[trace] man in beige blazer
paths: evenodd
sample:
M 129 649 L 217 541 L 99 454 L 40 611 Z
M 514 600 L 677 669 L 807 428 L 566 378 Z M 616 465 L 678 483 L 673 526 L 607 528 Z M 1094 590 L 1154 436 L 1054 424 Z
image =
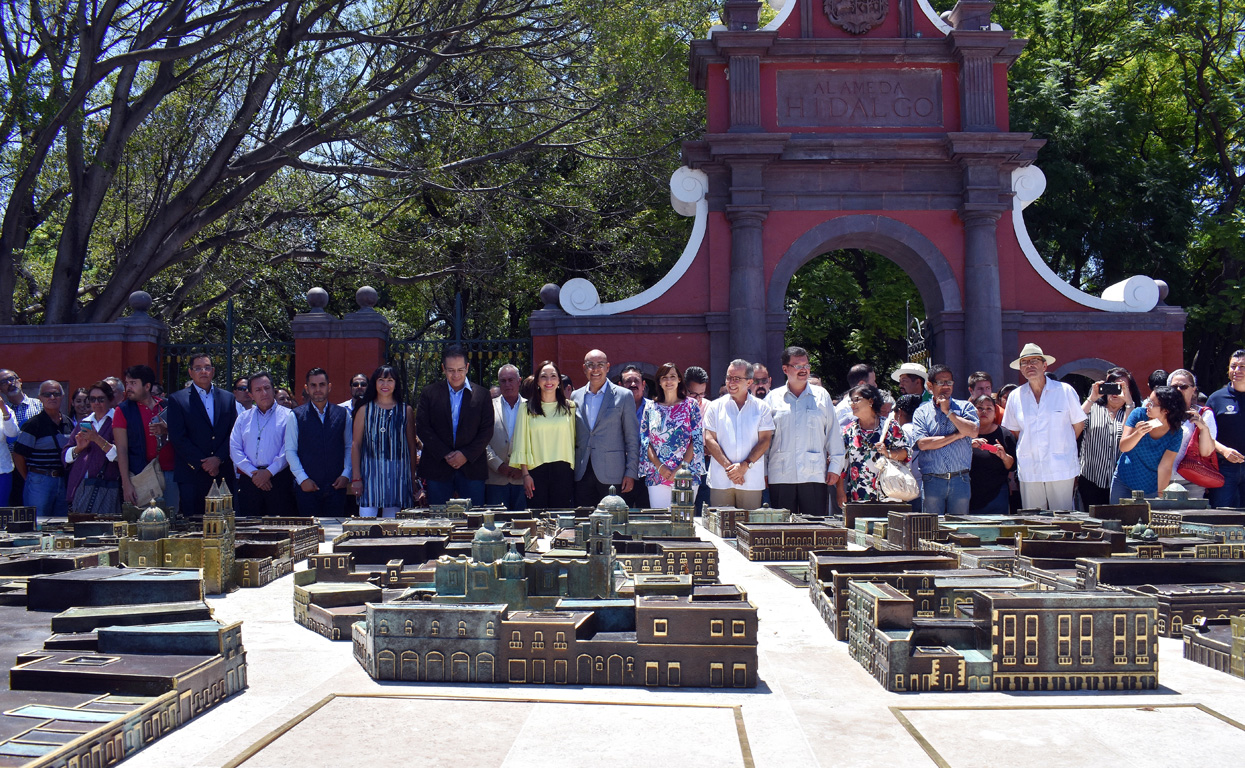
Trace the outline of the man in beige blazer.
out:
M 485 504 L 490 505 L 503 505 L 510 510 L 525 510 L 526 504 L 522 473 L 518 468 L 509 466 L 512 439 L 519 410 L 526 400 L 519 396 L 520 376 L 517 367 L 507 363 L 498 370 L 499 397 L 493 398 L 494 424 L 493 436 L 486 449 L 486 453 L 489 470 L 485 488 Z

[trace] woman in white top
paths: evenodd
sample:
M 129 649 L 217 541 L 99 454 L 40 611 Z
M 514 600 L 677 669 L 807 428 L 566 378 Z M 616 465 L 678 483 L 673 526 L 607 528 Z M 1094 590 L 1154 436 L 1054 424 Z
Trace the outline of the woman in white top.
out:
M 1082 409 L 1079 396 L 1071 386 L 1046 377 L 1047 367 L 1055 362 L 1055 357 L 1044 354 L 1038 345 L 1031 343 L 1024 346 L 1017 360 L 1010 363 L 1013 369 L 1020 370 L 1027 382 L 1014 392 L 1008 401 L 1002 426 L 1015 433 L 1018 441 L 1016 457 L 1023 509 L 1073 510 L 1075 481 L 1080 471 L 1077 440 L 1085 425 L 1087 417 Z
M 1182 425 L 1182 442 L 1175 459 L 1176 468 L 1191 450 L 1204 457 L 1210 457 L 1215 451 L 1215 441 L 1217 437 L 1217 425 L 1213 409 L 1196 404 L 1198 390 L 1195 375 L 1186 369 L 1177 369 L 1169 374 L 1167 384 L 1180 391 L 1188 408 L 1189 417 Z M 1185 487 L 1190 499 L 1200 499 L 1205 497 L 1206 488 L 1183 477 L 1174 469 L 1171 479 Z M 1195 430 L 1197 434 L 1198 444 L 1195 448 L 1191 444 Z

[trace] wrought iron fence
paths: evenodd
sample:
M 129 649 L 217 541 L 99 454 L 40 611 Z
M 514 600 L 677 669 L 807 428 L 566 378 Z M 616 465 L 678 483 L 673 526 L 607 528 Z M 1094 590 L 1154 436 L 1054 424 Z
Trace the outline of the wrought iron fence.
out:
M 496 378 L 496 371 L 502 364 L 511 363 L 518 367 L 522 375 L 529 373 L 532 363 L 531 339 L 446 340 L 404 340 L 390 341 L 387 346 L 387 357 L 391 364 L 403 371 L 409 394 L 417 393 L 424 386 L 441 377 L 441 355 L 444 347 L 454 345 L 461 347 L 466 353 L 470 371 L 469 378 L 490 386 Z
M 179 389 L 189 381 L 189 368 L 192 356 L 196 354 L 209 354 L 216 368 L 216 384 L 226 389 L 231 387 L 235 378 L 266 370 L 275 375 L 277 387 L 287 387 L 293 384 L 295 376 L 294 344 L 290 342 L 254 342 L 195 344 L 166 344 L 161 347 L 159 380 L 169 392 Z

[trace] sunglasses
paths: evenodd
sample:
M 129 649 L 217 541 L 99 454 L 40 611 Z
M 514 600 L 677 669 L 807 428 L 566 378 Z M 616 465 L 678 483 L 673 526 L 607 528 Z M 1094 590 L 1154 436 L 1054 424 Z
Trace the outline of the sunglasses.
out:
M 40 392 L 39 395 L 42 398 L 56 398 L 63 397 L 63 392 Z
M 109 398 L 102 396 L 88 396 L 87 401 L 91 403 L 105 403 L 109 402 Z

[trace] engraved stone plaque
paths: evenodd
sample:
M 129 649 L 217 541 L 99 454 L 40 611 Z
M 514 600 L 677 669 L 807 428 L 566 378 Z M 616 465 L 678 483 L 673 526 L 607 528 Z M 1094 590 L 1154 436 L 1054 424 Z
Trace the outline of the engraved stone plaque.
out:
M 781 127 L 906 127 L 921 128 L 942 126 L 942 72 L 935 69 L 879 69 L 829 72 L 806 70 L 781 70 L 776 73 L 777 125 Z
M 830 22 L 839 26 L 849 33 L 857 35 L 865 33 L 882 23 L 886 18 L 889 8 L 889 0 L 823 0 L 823 8 Z

